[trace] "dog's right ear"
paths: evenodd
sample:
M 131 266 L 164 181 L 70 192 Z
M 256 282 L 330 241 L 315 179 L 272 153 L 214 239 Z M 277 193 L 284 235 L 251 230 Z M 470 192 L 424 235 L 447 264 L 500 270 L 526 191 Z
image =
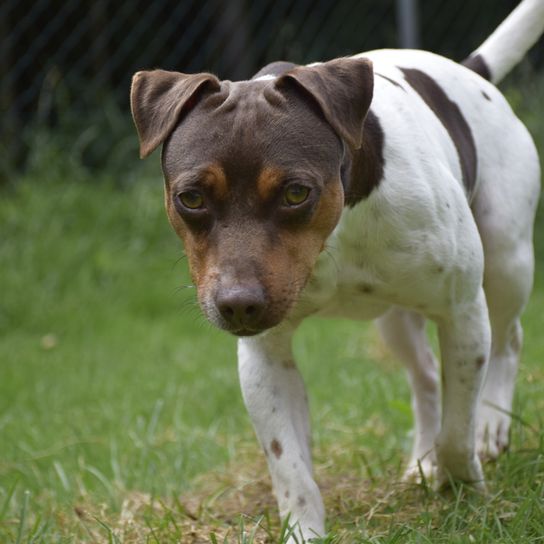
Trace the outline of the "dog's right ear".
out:
M 138 134 L 140 145 L 140 157 L 145 158 L 161 144 L 165 141 L 178 122 L 182 114 L 194 106 L 201 91 L 206 87 L 214 92 L 220 89 L 220 81 L 213 74 L 203 73 L 192 75 L 161 70 L 137 72 L 133 77 L 130 97 L 132 114 Z

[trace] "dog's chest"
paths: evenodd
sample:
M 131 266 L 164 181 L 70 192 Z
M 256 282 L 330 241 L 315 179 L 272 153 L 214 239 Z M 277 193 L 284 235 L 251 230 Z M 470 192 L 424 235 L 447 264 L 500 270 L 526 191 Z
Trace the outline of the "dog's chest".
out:
M 399 305 L 431 312 L 444 305 L 447 301 L 452 271 L 455 267 L 455 237 L 445 221 L 437 221 L 436 209 L 425 217 L 417 210 L 391 213 L 387 206 L 375 206 L 370 203 L 357 209 L 345 211 L 342 220 L 328 242 L 325 251 L 318 261 L 304 298 L 317 314 L 359 319 L 373 319 L 381 315 L 392 305 Z

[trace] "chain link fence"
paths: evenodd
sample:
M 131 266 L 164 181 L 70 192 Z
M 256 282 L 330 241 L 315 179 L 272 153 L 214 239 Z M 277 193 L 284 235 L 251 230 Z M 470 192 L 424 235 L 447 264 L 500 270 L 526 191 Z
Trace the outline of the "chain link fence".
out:
M 131 75 L 137 70 L 158 67 L 186 72 L 210 71 L 226 79 L 248 78 L 266 63 L 279 59 L 302 63 L 327 59 L 376 48 L 401 46 L 401 0 L 165 0 L 118 2 L 110 0 L 4 0 L 0 7 L 0 32 L 2 53 L 0 59 L 0 136 L 0 167 L 12 172 L 23 165 L 33 144 L 32 131 L 46 127 L 51 130 L 66 130 L 79 134 L 112 111 L 128 120 L 128 92 Z M 517 4 L 517 0 L 410 0 L 417 25 L 414 39 L 420 47 L 460 60 L 470 53 L 504 18 Z M 117 131 L 111 130 L 112 141 L 108 141 L 108 133 L 99 135 L 105 142 L 97 156 L 107 155 Z M 542 67 L 544 51 L 542 44 L 532 53 L 532 63 Z

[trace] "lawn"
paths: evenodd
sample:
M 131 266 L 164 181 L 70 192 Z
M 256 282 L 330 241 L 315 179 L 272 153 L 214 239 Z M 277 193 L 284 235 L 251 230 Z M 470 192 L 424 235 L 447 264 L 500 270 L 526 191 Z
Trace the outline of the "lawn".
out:
M 234 339 L 208 325 L 197 310 L 181 246 L 165 219 L 158 160 L 117 180 L 108 173 L 92 174 L 51 143 L 42 143 L 30 168 L 11 186 L 0 190 L 0 542 L 162 542 L 281 542 L 281 529 L 270 493 L 268 476 L 241 399 L 237 379 Z M 405 486 L 398 482 L 409 451 L 411 420 L 409 392 L 402 368 L 386 353 L 370 324 L 341 321 L 308 320 L 295 337 L 295 353 L 307 382 L 312 410 L 316 472 L 325 497 L 330 535 L 326 542 L 359 543 L 544 542 L 544 334 L 544 213 L 542 209 L 536 228 L 537 270 L 535 290 L 524 317 L 525 345 L 516 398 L 511 450 L 486 470 L 491 494 L 484 498 L 462 488 L 438 495 L 424 485 Z M 530 127 L 544 156 L 544 127 L 543 80 L 508 95 Z

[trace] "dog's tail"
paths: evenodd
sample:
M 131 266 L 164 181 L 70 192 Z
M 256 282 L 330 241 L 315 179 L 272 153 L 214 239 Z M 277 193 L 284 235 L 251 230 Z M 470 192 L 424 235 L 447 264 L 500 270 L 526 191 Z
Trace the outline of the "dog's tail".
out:
M 477 48 L 462 64 L 476 72 L 483 77 L 496 84 L 515 66 L 538 39 L 544 31 L 544 0 L 522 0 L 519 4 L 482 45 Z

